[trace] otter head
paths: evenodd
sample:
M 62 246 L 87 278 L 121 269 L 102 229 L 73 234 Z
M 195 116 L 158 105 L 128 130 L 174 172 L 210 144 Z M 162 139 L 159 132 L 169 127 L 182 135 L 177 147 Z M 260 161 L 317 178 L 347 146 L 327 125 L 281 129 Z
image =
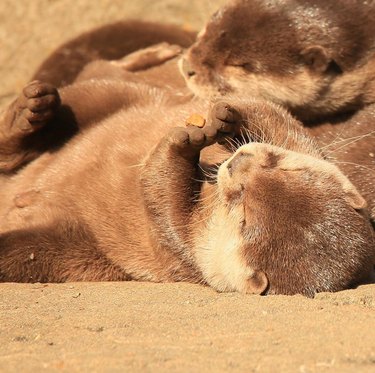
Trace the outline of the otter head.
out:
M 375 58 L 369 59 L 374 42 L 375 28 L 373 20 L 375 12 L 374 6 L 370 4 L 365 5 L 319 1 L 273 0 L 238 0 L 216 13 L 180 62 L 180 69 L 190 89 L 199 96 L 221 96 L 230 93 L 265 99 L 284 106 L 295 114 L 300 120 L 314 120 L 322 116 L 344 111 L 351 111 L 362 105 L 364 100 L 375 100 L 373 92 L 374 85 L 369 89 L 369 79 L 375 76 Z M 367 97 L 366 88 L 371 97 Z
M 372 271 L 375 250 L 373 232 L 371 225 L 363 210 L 367 204 L 353 185 L 333 164 L 309 154 L 304 154 L 263 143 L 250 143 L 240 147 L 231 157 L 220 166 L 217 179 L 218 200 L 208 224 L 209 236 L 204 238 L 207 245 L 197 252 L 206 282 L 219 291 L 237 291 L 259 294 L 302 294 L 313 297 L 316 292 L 343 290 L 356 284 Z

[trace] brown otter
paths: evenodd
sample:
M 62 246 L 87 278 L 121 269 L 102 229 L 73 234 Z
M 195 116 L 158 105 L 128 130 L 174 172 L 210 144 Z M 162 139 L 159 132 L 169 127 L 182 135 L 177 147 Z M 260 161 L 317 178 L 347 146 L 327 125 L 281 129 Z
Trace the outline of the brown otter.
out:
M 82 34 L 58 47 L 46 60 L 42 62 L 33 76 L 31 80 L 39 80 L 57 87 L 61 87 L 69 84 L 73 82 L 81 71 L 89 62 L 100 60 L 116 60 L 140 49 L 164 42 L 177 45 L 184 48 L 188 47 L 195 41 L 196 33 L 186 30 L 174 25 L 163 24 L 136 20 L 126 20 L 102 26 Z
M 243 95 L 259 96 L 283 105 L 306 123 L 325 124 L 310 130 L 321 146 L 327 147 L 332 160 L 336 160 L 345 173 L 367 199 L 374 220 L 375 214 L 374 160 L 372 156 L 375 146 L 374 88 L 375 66 L 374 58 L 375 12 L 373 2 L 351 1 L 288 0 L 256 1 L 236 1 L 219 11 L 200 34 L 197 41 L 188 51 L 183 61 L 183 73 L 190 88 L 198 95 L 239 92 Z M 73 53 L 75 49 L 85 50 L 89 58 L 98 55 L 106 57 L 107 43 L 101 43 L 101 30 L 94 30 L 69 42 L 62 48 L 58 48 L 36 73 L 35 78 L 59 76 L 63 73 L 71 79 L 69 66 L 73 64 L 75 73 L 85 65 L 65 60 L 58 75 L 52 67 L 59 59 L 65 47 Z M 120 55 L 128 51 L 116 38 L 111 43 L 111 49 Z M 147 31 L 167 40 L 160 25 L 148 25 Z M 113 29 L 112 34 L 119 34 L 117 24 L 106 26 L 104 37 Z M 141 25 L 134 28 L 135 36 L 143 29 Z M 126 32 L 131 35 L 131 26 Z M 356 114 L 357 109 L 363 109 Z
M 323 123 L 319 126 L 308 128 L 309 134 L 313 136 L 325 153 L 328 160 L 337 165 L 340 169 L 353 183 L 367 201 L 371 219 L 375 228 L 375 105 L 370 105 L 346 119 L 341 119 L 338 123 L 334 121 Z
M 93 61 L 86 66 L 74 78 L 76 84 L 61 91 L 63 105 L 59 105 L 61 101 L 58 91 L 52 84 L 33 81 L 26 86 L 22 93 L 0 116 L 0 175 L 14 173 L 25 164 L 36 158 L 45 151 L 54 151 L 58 149 L 81 129 L 95 124 L 105 117 L 119 110 L 131 105 L 140 98 L 131 92 L 123 91 L 122 81 L 138 83 L 144 81 L 152 82 L 152 87 L 160 87 L 171 92 L 175 98 L 180 96 L 182 100 L 192 96 L 178 72 L 176 60 L 168 61 L 181 53 L 181 48 L 177 45 L 172 45 L 161 43 L 128 55 L 120 60 L 109 61 L 101 60 Z M 78 90 L 87 98 L 78 105 L 74 102 L 76 95 L 69 92 Z M 103 95 L 98 94 L 104 84 L 108 90 L 113 90 L 113 94 Z M 80 83 L 88 80 L 93 80 L 90 85 Z M 44 72 L 54 81 L 53 75 L 49 75 L 49 70 Z M 140 67 L 141 72 L 135 71 L 134 66 Z M 145 69 L 151 62 L 155 66 Z
M 278 0 L 268 1 L 252 0 L 236 0 L 216 13 L 180 62 L 181 70 L 190 89 L 199 96 L 238 94 L 266 99 L 283 106 L 306 124 L 320 125 L 309 130 L 321 146 L 329 150 L 331 158 L 366 198 L 369 204 L 372 218 L 375 223 L 375 110 L 375 3 L 366 1 Z
M 375 105 L 369 105 L 353 114 L 334 117 L 318 126 L 307 127 L 306 131 L 315 138 L 320 147 L 324 149 L 325 157 L 338 166 L 346 176 L 350 179 L 367 201 L 371 219 L 374 225 L 375 223 Z M 189 95 L 176 73 L 176 61 L 172 60 L 165 64 L 136 73 L 135 79 L 151 81 L 160 87 L 172 87 L 171 93 L 183 96 Z M 117 79 L 134 79 L 133 74 L 129 74 L 123 69 L 127 67 L 128 56 L 114 67 L 102 60 L 89 64 L 78 77 L 78 80 L 87 78 L 99 72 L 109 74 Z M 167 45 L 163 45 L 159 48 L 168 50 Z M 129 61 L 134 61 L 132 56 Z M 139 50 L 138 55 L 143 52 Z M 146 48 L 145 53 L 149 54 Z M 168 81 L 168 86 L 164 83 Z
M 110 280 L 185 281 L 205 283 L 220 291 L 239 291 L 251 293 L 288 294 L 300 293 L 310 296 L 322 291 L 336 291 L 352 286 L 364 279 L 371 271 L 374 258 L 374 233 L 364 211 L 366 202 L 347 178 L 333 165 L 324 160 L 318 147 L 298 122 L 282 109 L 270 103 L 234 99 L 214 105 L 209 114 L 209 125 L 202 129 L 172 128 L 183 124 L 190 112 L 206 112 L 209 103 L 183 96 L 176 97 L 167 90 L 144 84 L 112 79 L 88 79 L 59 90 L 60 96 L 51 86 L 36 82 L 25 88 L 24 93 L 4 116 L 10 119 L 21 144 L 19 129 L 32 127 L 36 121 L 42 128 L 32 133 L 39 136 L 38 144 L 42 143 L 44 129 L 52 132 L 67 121 L 63 114 L 48 122 L 62 98 L 62 108 L 68 107 L 80 130 L 74 137 L 42 154 L 17 172 L 1 179 L 0 281 L 53 281 Z M 233 138 L 222 145 L 214 143 L 228 137 Z
M 181 62 L 182 71 L 191 90 L 198 95 L 202 96 L 234 93 L 266 99 L 285 107 L 305 123 L 324 120 L 326 117 L 340 113 L 354 111 L 375 102 L 375 5 L 374 1 L 288 0 L 236 0 L 218 11 L 200 34 L 196 42 L 189 48 L 185 58 Z

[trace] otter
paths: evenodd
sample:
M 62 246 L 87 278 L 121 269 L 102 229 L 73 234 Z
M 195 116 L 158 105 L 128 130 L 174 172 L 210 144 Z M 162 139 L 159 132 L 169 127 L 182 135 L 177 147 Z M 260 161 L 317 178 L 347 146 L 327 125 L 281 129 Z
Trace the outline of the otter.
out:
M 189 88 L 199 97 L 214 96 L 223 97 L 234 94 L 262 98 L 283 106 L 304 124 L 320 145 L 330 151 L 330 160 L 337 164 L 366 198 L 369 204 L 372 220 L 375 225 L 375 23 L 375 3 L 364 1 L 279 0 L 265 1 L 234 0 L 214 14 L 211 20 L 198 35 L 197 40 L 186 52 L 180 63 L 180 69 Z
M 375 17 L 374 2 L 352 1 L 287 0 L 255 1 L 233 1 L 217 12 L 200 33 L 197 40 L 180 60 L 180 69 L 190 90 L 198 96 L 219 96 L 237 94 L 266 99 L 283 106 L 306 125 L 319 144 L 329 150 L 330 160 L 337 164 L 366 198 L 371 212 L 371 217 L 375 223 L 374 151 L 375 147 L 374 87 L 375 67 L 374 53 Z M 98 55 L 106 58 L 108 41 L 101 43 L 101 28 L 78 37 L 55 51 L 47 61 L 41 65 L 34 77 L 42 80 L 45 76 L 58 85 L 62 84 L 60 77 L 64 73 L 71 82 L 77 77 L 79 71 L 86 70 L 84 62 L 78 65 L 75 58 L 72 63 L 66 59 L 58 74 L 53 67 L 61 58 L 63 50 L 68 48 L 74 56 L 75 50 L 85 50 L 89 60 Z M 155 35 L 161 35 L 158 41 L 169 41 L 161 33 L 164 26 L 150 24 L 147 29 L 141 26 L 130 25 L 122 39 L 130 39 L 132 26 L 137 41 L 139 30 L 145 29 Z M 110 48 L 120 55 L 125 55 L 128 51 L 115 37 Z M 120 33 L 115 24 L 106 26 L 104 35 Z M 167 80 L 162 76 L 159 86 L 176 81 L 176 76 Z M 71 76 L 71 64 L 76 75 Z M 102 61 L 96 61 L 97 70 Z M 159 74 L 156 70 L 152 79 Z M 180 81 L 178 89 L 183 89 Z
M 255 294 L 302 294 L 313 297 L 316 292 L 341 290 L 363 282 L 371 272 L 375 253 L 374 233 L 366 212 L 366 201 L 339 168 L 325 160 L 320 148 L 298 121 L 280 107 L 272 103 L 235 97 L 212 104 L 207 100 L 172 94 L 170 90 L 145 83 L 103 77 L 99 79 L 89 76 L 59 90 L 48 84 L 37 82 L 30 83 L 2 117 L 3 148 L 10 157 L 2 163 L 7 171 L 1 176 L 0 281 L 45 282 L 113 280 L 184 281 L 207 284 L 219 291 L 236 291 Z M 208 123 L 203 129 L 184 127 L 184 121 L 191 112 L 207 113 Z M 39 155 L 21 168 L 13 153 L 27 157 L 33 150 Z M 64 126 L 73 127 L 75 135 L 64 138 Z
M 314 138 L 325 153 L 326 159 L 338 166 L 343 173 L 347 176 L 360 192 L 363 197 L 367 200 L 371 221 L 375 229 L 375 105 L 370 105 L 345 119 L 341 118 L 338 122 L 333 120 L 322 123 L 318 126 L 307 128 L 308 133 Z
M 137 84 L 144 81 L 150 82 L 153 87 L 158 87 L 169 92 L 178 102 L 178 96 L 184 101 L 192 96 L 185 84 L 183 77 L 179 75 L 175 57 L 180 55 L 182 47 L 163 42 L 131 53 L 119 60 L 95 60 L 89 63 L 74 76 L 74 83 L 58 93 L 57 88 L 51 83 L 42 83 L 34 80 L 27 85 L 20 96 L 5 110 L 0 115 L 0 174 L 12 174 L 25 165 L 47 151 L 51 152 L 57 150 L 82 129 L 95 124 L 105 117 L 119 110 L 132 105 L 139 98 L 133 95 L 133 91 L 122 93 L 122 86 L 121 81 Z M 48 81 L 58 80 L 63 87 L 65 82 L 59 80 L 59 74 L 55 78 L 50 70 L 38 69 L 45 75 L 49 77 Z M 74 101 L 77 95 L 69 93 L 81 90 L 87 98 L 78 105 Z M 113 94 L 101 95 L 97 93 L 108 82 L 107 90 L 113 90 Z M 91 79 L 91 85 L 81 84 Z M 60 95 L 63 101 L 61 106 Z
M 262 98 L 284 106 L 305 124 L 325 121 L 331 116 L 356 111 L 375 102 L 375 5 L 374 1 L 288 0 L 235 0 L 215 13 L 181 61 L 181 70 L 190 89 L 199 96 L 237 94 Z
M 182 28 L 175 25 L 150 22 L 138 20 L 125 20 L 102 26 L 86 32 L 60 46 L 45 60 L 41 64 L 36 70 L 31 80 L 39 80 L 57 87 L 62 87 L 73 83 L 84 67 L 93 61 L 102 60 L 114 61 L 139 50 L 145 48 L 164 42 L 182 47 L 187 48 L 195 41 L 196 33 Z
M 319 125 L 308 126 L 307 130 L 315 138 L 319 145 L 327 150 L 330 161 L 336 164 L 353 183 L 368 202 L 371 220 L 375 225 L 375 185 L 374 181 L 375 161 L 373 155 L 375 151 L 375 124 L 374 105 L 369 104 L 356 112 L 343 114 L 337 113 L 334 117 L 321 118 Z M 173 92 L 179 95 L 187 95 L 188 91 L 177 71 L 176 66 L 177 60 L 180 50 L 177 46 L 171 46 L 164 43 L 143 50 L 139 50 L 135 53 L 125 56 L 123 60 L 109 63 L 102 60 L 94 61 L 82 68 L 79 74 L 75 77 L 76 81 L 97 76 L 98 72 L 116 79 L 125 80 L 141 79 L 149 81 L 161 88 L 166 88 L 166 81 Z M 205 36 L 214 37 L 214 28 L 211 35 L 206 32 L 202 35 L 195 46 L 190 50 L 205 44 L 210 45 L 208 41 L 201 38 Z M 255 94 L 245 90 L 245 95 L 250 97 Z M 189 88 L 193 88 L 190 83 L 191 76 L 187 81 Z M 166 58 L 160 56 L 168 56 L 168 62 L 164 63 Z M 291 109 L 284 103 L 284 108 Z M 51 142 L 43 140 L 43 144 Z M 176 59 L 169 59 L 176 55 Z M 134 72 L 129 75 L 128 70 Z M 67 128 L 64 125 L 58 128 Z M 157 30 L 159 25 L 154 25 Z M 113 103 L 107 103 L 109 107 Z M 113 64 L 119 68 L 114 68 Z M 213 25 L 209 22 L 208 26 Z M 61 139 L 65 137 L 60 135 Z M 217 26 L 214 22 L 213 26 Z

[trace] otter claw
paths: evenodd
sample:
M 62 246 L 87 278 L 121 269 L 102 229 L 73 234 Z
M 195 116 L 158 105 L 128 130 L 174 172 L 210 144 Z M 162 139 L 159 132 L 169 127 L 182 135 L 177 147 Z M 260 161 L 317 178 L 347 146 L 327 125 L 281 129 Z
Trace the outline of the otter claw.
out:
M 211 110 L 210 121 L 210 126 L 214 127 L 218 131 L 219 135 L 218 143 L 225 142 L 225 137 L 233 137 L 240 127 L 241 125 L 241 116 L 239 112 L 235 108 L 229 104 L 225 102 L 218 102 L 213 106 Z
M 19 112 L 18 117 L 15 123 L 17 127 L 23 131 L 33 131 L 44 126 L 47 122 L 51 120 L 60 104 L 60 98 L 57 89 L 52 85 L 38 81 L 33 81 L 25 87 L 18 102 Z

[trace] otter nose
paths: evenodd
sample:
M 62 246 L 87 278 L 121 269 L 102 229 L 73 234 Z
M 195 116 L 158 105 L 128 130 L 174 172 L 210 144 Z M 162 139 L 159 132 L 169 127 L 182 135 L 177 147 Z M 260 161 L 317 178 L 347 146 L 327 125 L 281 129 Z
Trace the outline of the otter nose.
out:
M 183 58 L 182 63 L 182 68 L 184 75 L 190 78 L 191 77 L 195 75 L 196 73 L 191 67 L 187 59 L 185 58 Z
M 234 158 L 227 164 L 227 168 L 230 176 L 232 177 L 233 173 L 241 167 L 241 171 L 245 171 L 243 170 L 247 167 L 246 165 L 247 161 L 255 155 L 252 155 L 254 154 L 241 152 L 234 156 Z

